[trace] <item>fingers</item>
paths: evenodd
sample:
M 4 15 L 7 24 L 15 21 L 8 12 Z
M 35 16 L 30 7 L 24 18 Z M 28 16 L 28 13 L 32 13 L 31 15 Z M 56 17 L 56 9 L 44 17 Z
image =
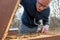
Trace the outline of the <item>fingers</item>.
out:
M 46 25 L 41 28 L 41 33 L 47 33 L 49 28 L 50 27 Z

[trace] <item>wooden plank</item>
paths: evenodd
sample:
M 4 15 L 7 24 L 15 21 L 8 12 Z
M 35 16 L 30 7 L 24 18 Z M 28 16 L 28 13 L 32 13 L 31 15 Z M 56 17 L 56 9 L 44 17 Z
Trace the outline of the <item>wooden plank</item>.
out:
M 0 0 L 0 40 L 4 40 L 7 35 L 8 31 L 8 30 L 13 19 L 15 13 L 17 9 L 18 5 L 20 1 L 18 0 Z
M 60 32 L 59 33 L 58 32 L 56 33 L 53 31 L 53 32 L 51 31 L 49 33 L 46 34 L 43 34 L 39 32 L 39 33 L 27 34 L 27 35 L 20 35 L 18 34 L 18 30 L 14 30 L 14 31 L 9 31 L 9 33 L 5 40 L 40 40 L 40 39 L 43 40 L 46 39 L 46 40 L 53 40 L 56 39 L 56 37 L 58 37 L 58 40 L 60 36 Z M 55 38 L 53 39 L 53 38 Z M 57 33 L 58 33 L 58 34 Z
M 35 37 L 30 36 L 29 37 L 26 34 L 25 37 L 23 36 L 22 37 L 20 35 L 11 35 L 7 37 L 5 40 L 40 40 L 41 39 L 41 40 L 44 40 L 45 39 L 45 40 L 51 40 L 51 39 L 53 40 L 53 38 L 56 39 L 56 37 L 58 37 L 58 39 L 60 39 L 60 35 L 42 35 L 40 34 L 39 36 L 35 36 Z M 24 38 L 23 38 L 24 37 Z
M 60 35 L 58 35 L 56 36 L 48 37 L 42 38 L 30 39 L 31 40 L 60 40 Z

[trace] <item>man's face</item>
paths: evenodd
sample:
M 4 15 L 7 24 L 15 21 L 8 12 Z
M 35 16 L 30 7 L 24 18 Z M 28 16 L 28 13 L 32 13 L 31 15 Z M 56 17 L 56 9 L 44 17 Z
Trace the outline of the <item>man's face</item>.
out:
M 45 9 L 46 8 L 48 4 L 47 5 L 45 0 L 37 0 L 36 4 L 36 8 L 38 12 L 39 12 Z

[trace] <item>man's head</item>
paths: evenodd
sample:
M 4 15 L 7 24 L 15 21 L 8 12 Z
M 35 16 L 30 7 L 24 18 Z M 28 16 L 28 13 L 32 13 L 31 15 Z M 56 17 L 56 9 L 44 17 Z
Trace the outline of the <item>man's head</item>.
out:
M 37 0 L 36 4 L 36 8 L 38 12 L 39 12 L 45 9 L 51 1 L 52 0 Z

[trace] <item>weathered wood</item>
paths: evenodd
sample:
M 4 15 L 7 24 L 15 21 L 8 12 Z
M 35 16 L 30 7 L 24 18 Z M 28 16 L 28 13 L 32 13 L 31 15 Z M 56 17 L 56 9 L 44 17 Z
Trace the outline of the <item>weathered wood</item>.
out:
M 18 0 L 0 0 L 0 40 L 4 40 L 7 35 L 8 31 L 9 28 L 13 18 L 16 10 L 17 10 L 18 5 L 20 1 Z
M 5 40 L 56 40 L 56 36 L 59 40 L 60 39 L 59 36 L 60 38 L 60 33 L 56 32 L 56 34 L 54 30 L 53 33 L 51 30 L 49 33 L 45 34 L 39 33 L 41 32 L 37 33 L 29 34 L 24 35 L 20 35 L 18 34 L 18 30 L 14 30 L 16 31 L 9 31 L 9 33 Z
M 47 37 L 43 38 L 31 39 L 32 40 L 60 40 L 60 36 L 53 36 L 51 37 Z
M 37 36 L 37 38 L 35 37 L 23 38 L 17 37 L 19 36 L 13 36 L 13 35 L 9 37 L 4 40 L 60 40 L 60 35 L 55 36 L 51 36 L 51 34 L 49 38 L 49 35 L 45 35 Z M 45 36 L 47 37 L 44 37 Z

